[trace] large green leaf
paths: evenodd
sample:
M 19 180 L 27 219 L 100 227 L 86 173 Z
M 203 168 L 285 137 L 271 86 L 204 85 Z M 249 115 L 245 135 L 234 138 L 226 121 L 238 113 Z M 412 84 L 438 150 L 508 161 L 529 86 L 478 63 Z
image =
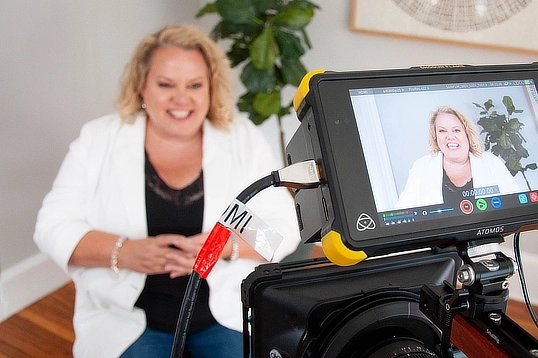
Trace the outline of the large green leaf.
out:
M 512 161 L 507 161 L 506 164 L 507 167 L 513 176 L 519 172 L 522 168 L 520 161 L 516 160 L 510 160 Z
M 527 149 L 522 145 L 522 141 L 517 138 L 517 136 L 511 136 L 511 138 L 513 137 L 518 139 L 518 142 L 515 143 L 512 141 L 513 148 L 512 151 L 517 157 L 517 159 L 526 158 L 528 158 L 530 154 L 529 153 Z
M 259 15 L 266 12 L 267 11 L 272 9 L 276 7 L 275 6 L 276 1 L 274 0 L 251 0 L 257 15 Z
M 216 39 L 214 40 L 229 38 L 234 32 L 226 21 L 222 20 L 216 24 L 211 33 L 213 39 Z
M 263 123 L 265 120 L 269 118 L 269 116 L 264 116 L 255 111 L 249 113 L 249 118 L 255 125 L 259 125 Z
M 255 24 L 259 22 L 255 15 L 254 7 L 252 5 L 250 0 L 215 0 L 215 6 L 222 18 L 226 21 L 231 23 L 242 24 Z
M 306 0 L 291 0 L 289 1 L 288 1 L 286 6 L 293 7 L 307 8 L 314 9 L 319 9 L 319 6 L 315 4 L 310 1 Z
M 243 69 L 240 76 L 241 80 L 247 89 L 249 91 L 254 93 L 263 92 L 267 92 L 272 90 L 276 84 L 276 78 L 274 68 L 272 67 L 266 70 L 262 70 L 255 67 L 252 62 L 248 62 Z
M 520 122 L 517 118 L 511 118 L 508 122 L 506 126 L 507 130 L 515 132 L 519 131 L 524 125 L 524 124 Z
M 288 58 L 298 58 L 304 55 L 305 51 L 301 44 L 300 39 L 296 36 L 294 34 L 282 31 L 275 31 L 275 38 L 280 49 L 281 57 L 285 59 Z
M 196 18 L 198 18 L 202 16 L 210 13 L 214 13 L 218 12 L 217 8 L 215 5 L 215 3 L 207 3 L 204 7 L 199 10 L 196 15 Z
M 290 84 L 296 87 L 299 86 L 300 83 L 307 71 L 299 59 L 283 59 L 281 68 L 283 79 L 286 84 Z
M 255 94 L 251 92 L 245 92 L 239 99 L 237 103 L 237 105 L 238 109 L 242 112 L 250 112 L 255 111 L 253 105 L 254 98 Z
M 263 116 L 269 117 L 270 116 L 279 113 L 281 100 L 280 99 L 280 94 L 281 93 L 278 91 L 267 93 L 256 93 L 253 103 L 255 110 Z
M 495 126 L 498 130 L 503 128 L 506 122 L 506 115 L 502 114 L 498 114 L 497 112 L 493 111 L 491 117 L 490 115 L 490 119 Z
M 490 99 L 484 103 L 484 108 L 488 111 L 493 107 L 494 107 L 493 101 Z
M 503 132 L 500 137 L 499 140 L 499 144 L 505 149 L 506 149 L 510 148 L 512 144 L 509 135 L 505 132 Z
M 514 147 L 522 146 L 523 140 L 523 138 L 516 132 L 507 131 L 511 142 Z
M 509 96 L 504 96 L 502 101 L 508 112 L 509 116 L 513 114 L 515 110 L 515 106 L 514 106 L 512 98 Z
M 259 69 L 269 69 L 275 64 L 276 60 L 279 56 L 279 49 L 277 44 L 273 35 L 273 29 L 270 27 L 265 27 L 261 34 L 256 38 L 254 40 L 251 47 L 250 52 L 251 59 L 254 66 Z
M 314 10 L 311 8 L 290 7 L 282 12 L 277 14 L 274 19 L 274 23 L 277 25 L 284 26 L 293 29 L 297 30 L 301 29 L 309 23 L 312 18 L 314 14 Z
M 485 118 L 481 118 L 477 123 L 478 124 L 483 128 L 483 132 L 488 132 L 490 133 L 494 131 L 499 129 L 499 127 L 497 123 L 495 121 L 488 117 L 483 117 Z
M 237 104 L 238 109 L 242 112 L 245 112 L 249 114 L 249 118 L 254 124 L 258 125 L 264 122 L 269 116 L 264 116 L 257 112 L 254 107 L 253 103 L 255 94 L 250 92 L 247 92 L 241 96 L 238 101 Z
M 227 53 L 227 55 L 231 62 L 233 68 L 234 67 L 235 67 L 242 62 L 248 59 L 249 57 L 250 51 L 247 45 L 243 43 L 239 42 L 235 42 Z

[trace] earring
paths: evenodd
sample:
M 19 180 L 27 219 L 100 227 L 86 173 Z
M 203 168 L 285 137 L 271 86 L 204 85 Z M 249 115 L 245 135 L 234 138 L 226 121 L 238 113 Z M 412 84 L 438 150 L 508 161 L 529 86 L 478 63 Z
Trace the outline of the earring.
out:
M 147 107 L 145 103 L 142 103 L 141 108 L 145 110 Z

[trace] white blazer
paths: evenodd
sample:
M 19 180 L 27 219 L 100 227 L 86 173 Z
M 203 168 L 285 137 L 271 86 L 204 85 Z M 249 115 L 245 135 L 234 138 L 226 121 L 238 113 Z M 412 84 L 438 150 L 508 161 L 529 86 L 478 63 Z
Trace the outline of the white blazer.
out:
M 133 125 L 123 123 L 117 115 L 113 114 L 89 122 L 83 126 L 79 137 L 72 143 L 50 191 L 46 196 L 38 215 L 34 238 L 37 245 L 71 276 L 76 286 L 74 325 L 76 337 L 73 352 L 75 357 L 118 357 L 145 329 L 145 313 L 134 305 L 145 283 L 145 275 L 124 269 L 114 278 L 109 268 L 89 268 L 68 266 L 68 260 L 79 241 L 89 230 L 101 230 L 133 239 L 147 237 L 147 228 L 145 206 L 144 146 L 146 123 L 145 117 L 140 115 Z M 278 168 L 271 150 L 262 133 L 248 120 L 239 118 L 235 120 L 228 132 L 218 130 L 206 121 L 203 130 L 204 213 L 203 232 L 209 232 L 222 213 L 239 192 L 249 184 Z M 209 307 L 219 323 L 238 331 L 242 331 L 242 307 L 240 297 L 240 283 L 260 262 L 252 260 L 240 259 L 231 262 L 220 259 L 207 278 L 210 289 Z M 293 251 L 300 240 L 292 198 L 285 188 L 268 188 L 246 204 L 272 228 L 285 237 L 273 259 L 280 260 Z
M 406 185 L 398 200 L 397 207 L 402 208 L 439 204 L 443 203 L 442 187 L 443 169 L 443 155 L 440 151 L 437 155 L 427 155 L 415 161 L 410 171 Z M 481 188 L 497 185 L 501 194 L 508 194 L 521 191 L 515 179 L 510 173 L 503 162 L 495 155 L 486 151 L 480 157 L 470 154 L 470 159 L 472 171 L 473 184 L 474 188 Z

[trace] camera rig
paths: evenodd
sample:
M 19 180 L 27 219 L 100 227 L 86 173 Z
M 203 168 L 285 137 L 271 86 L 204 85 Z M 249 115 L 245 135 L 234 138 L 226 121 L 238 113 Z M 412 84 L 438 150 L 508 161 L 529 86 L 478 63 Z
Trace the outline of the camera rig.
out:
M 420 309 L 441 331 L 441 343 L 436 350 L 443 357 L 453 357 L 453 345 L 470 357 L 482 357 L 486 356 L 505 357 L 538 357 L 538 341 L 506 315 L 506 310 L 509 294 L 509 279 L 516 273 L 517 269 L 516 263 L 500 251 L 484 252 L 482 246 L 472 247 L 473 243 L 458 246 L 459 255 L 462 259 L 462 264 L 457 271 L 455 284 L 445 281 L 441 286 L 425 285 L 421 288 L 420 299 Z M 498 242 L 503 242 L 500 236 Z
M 413 141 L 426 125 L 419 114 L 431 111 L 434 106 L 455 103 L 472 115 L 483 99 L 507 94 L 517 102 L 526 129 L 527 143 L 538 142 L 538 126 L 532 118 L 538 117 L 538 67 L 535 63 L 522 65 L 474 66 L 430 66 L 410 69 L 343 72 L 314 71 L 305 77 L 293 101 L 300 125 L 287 146 L 288 165 L 312 159 L 317 164 L 322 180 L 317 188 L 296 190 L 294 196 L 302 243 L 320 242 L 326 257 L 290 263 L 261 265 L 242 282 L 244 357 L 296 358 L 457 357 L 537 357 L 538 341 L 505 315 L 508 298 L 508 280 L 517 270 L 517 265 L 497 248 L 505 236 L 536 228 L 538 204 L 534 199 L 538 186 L 535 178 L 515 192 L 503 192 L 495 182 L 464 192 L 460 206 L 445 204 L 442 200 L 400 207 L 397 202 L 410 166 L 417 155 Z M 538 148 L 528 149 L 536 154 Z
M 504 241 L 502 236 L 468 243 L 457 248 L 424 250 L 366 260 L 357 265 L 343 266 L 334 265 L 324 257 L 297 262 L 261 265 L 244 281 L 242 294 L 243 308 L 244 356 L 282 358 L 331 358 L 342 357 L 363 358 L 386 357 L 465 357 L 472 358 L 495 357 L 538 357 L 538 341 L 506 315 L 508 299 L 508 280 L 516 273 L 517 264 L 498 249 L 498 244 Z

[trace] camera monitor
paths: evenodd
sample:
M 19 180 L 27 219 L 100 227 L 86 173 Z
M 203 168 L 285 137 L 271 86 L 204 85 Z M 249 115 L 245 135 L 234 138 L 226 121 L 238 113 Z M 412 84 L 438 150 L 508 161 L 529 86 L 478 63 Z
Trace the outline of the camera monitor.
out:
M 317 161 L 324 182 L 317 189 L 297 190 L 295 197 L 299 225 L 303 242 L 322 241 L 325 253 L 335 264 L 350 265 L 366 257 L 431 246 L 444 246 L 531 229 L 538 221 L 538 117 L 538 64 L 490 66 L 431 66 L 418 68 L 355 72 L 311 72 L 304 80 L 293 102 L 301 124 L 287 146 L 288 164 L 310 159 Z

